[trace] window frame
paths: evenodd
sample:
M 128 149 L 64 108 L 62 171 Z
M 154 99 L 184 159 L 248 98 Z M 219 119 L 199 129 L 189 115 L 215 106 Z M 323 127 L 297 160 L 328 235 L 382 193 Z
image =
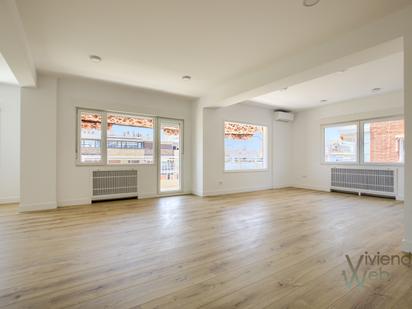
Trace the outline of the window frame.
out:
M 269 170 L 269 126 L 264 124 L 259 124 L 250 122 L 235 120 L 223 120 L 223 172 L 226 173 L 238 173 L 261 172 L 265 172 Z M 264 163 L 265 167 L 264 168 L 252 169 L 238 169 L 228 170 L 226 169 L 225 160 L 225 153 L 226 155 L 225 146 L 225 124 L 226 122 L 242 124 L 257 126 L 260 126 L 266 128 L 265 133 L 266 133 L 264 137 Z
M 184 131 L 184 126 L 185 124 L 184 119 L 178 119 L 166 117 L 156 117 L 156 131 L 159 132 L 156 136 L 155 141 L 156 139 L 156 151 L 159 155 L 155 159 L 157 167 L 157 195 L 162 196 L 175 195 L 184 192 L 184 158 L 185 154 Z M 180 169 L 179 174 L 180 172 L 180 190 L 166 191 L 161 191 L 161 182 L 160 178 L 161 166 L 161 136 L 160 138 L 161 132 L 161 122 L 163 121 L 167 122 L 167 121 L 180 123 L 179 124 L 181 132 L 179 137 L 180 141 L 180 156 L 179 161 Z
M 75 149 L 76 165 L 79 166 L 102 166 L 113 167 L 118 166 L 122 167 L 131 166 L 137 167 L 138 166 L 156 166 L 157 162 L 157 142 L 156 138 L 157 134 L 157 120 L 159 117 L 141 114 L 137 114 L 128 112 L 121 112 L 109 110 L 104 110 L 89 108 L 76 107 L 76 151 Z M 109 164 L 107 160 L 108 159 L 107 152 L 107 116 L 111 113 L 121 115 L 129 115 L 135 117 L 149 118 L 153 119 L 153 159 L 152 163 L 147 163 L 113 164 Z M 80 148 L 81 138 L 81 130 L 80 126 L 81 120 L 81 112 L 92 113 L 98 113 L 102 115 L 101 134 L 101 162 L 81 162 Z
M 75 154 L 76 160 L 76 165 L 83 166 L 104 166 L 106 161 L 106 151 L 103 149 L 106 149 L 106 135 L 105 131 L 107 126 L 107 120 L 103 111 L 95 109 L 80 108 L 76 108 L 76 150 Z M 82 112 L 89 113 L 96 113 L 101 114 L 102 119 L 101 124 L 101 140 L 100 144 L 101 152 L 101 158 L 100 162 L 82 162 L 81 159 L 81 116 Z
M 364 157 L 364 125 L 365 123 L 378 122 L 382 122 L 394 120 L 403 120 L 404 122 L 404 116 L 402 115 L 395 115 L 397 116 L 393 116 L 374 118 L 361 120 L 359 121 L 361 138 L 362 138 L 360 145 L 362 151 L 360 155 L 360 164 L 368 166 L 404 166 L 404 161 L 402 162 L 365 162 Z
M 398 115 L 379 117 L 369 118 L 350 121 L 327 123 L 321 125 L 321 143 L 322 147 L 321 152 L 321 165 L 332 165 L 363 166 L 377 166 L 396 167 L 400 167 L 404 166 L 404 162 L 387 163 L 379 162 L 364 162 L 364 124 L 372 122 L 380 122 L 392 120 L 404 120 L 404 115 L 400 114 L 396 114 Z M 357 127 L 357 145 L 356 162 L 329 162 L 325 161 L 325 128 L 349 125 L 353 125 L 354 123 Z
M 359 155 L 360 151 L 359 144 L 360 136 L 359 131 L 359 122 L 357 121 L 351 121 L 349 122 L 343 122 L 327 124 L 322 125 L 321 128 L 322 147 L 321 152 L 322 164 L 329 165 L 358 165 L 360 161 L 359 160 Z M 356 135 L 357 139 L 356 144 L 356 154 L 355 152 L 356 161 L 350 162 L 329 162 L 325 160 L 325 154 L 326 156 L 325 148 L 326 144 L 325 135 L 325 129 L 335 127 L 349 126 L 351 125 L 355 125 L 357 129 Z

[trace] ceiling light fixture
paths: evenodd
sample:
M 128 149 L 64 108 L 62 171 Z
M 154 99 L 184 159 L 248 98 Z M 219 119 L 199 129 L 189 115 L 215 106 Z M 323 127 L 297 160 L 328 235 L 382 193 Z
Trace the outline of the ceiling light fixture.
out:
M 377 87 L 378 88 L 373 88 L 372 91 L 374 93 L 376 93 L 382 90 L 381 88 Z
M 97 63 L 101 62 L 102 60 L 102 58 L 96 55 L 90 55 L 89 58 L 92 62 Z
M 191 80 L 191 76 L 187 75 L 183 75 L 185 76 L 182 76 L 182 79 L 186 81 L 187 81 Z
M 321 1 L 319 0 L 303 0 L 303 5 L 306 7 L 312 7 L 316 5 Z

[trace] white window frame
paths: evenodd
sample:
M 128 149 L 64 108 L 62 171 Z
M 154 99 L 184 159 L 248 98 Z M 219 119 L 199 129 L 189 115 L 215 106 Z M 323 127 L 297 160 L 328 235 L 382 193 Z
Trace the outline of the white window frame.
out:
M 329 165 L 358 165 L 359 163 L 359 152 L 360 154 L 359 141 L 360 137 L 359 130 L 359 122 L 357 121 L 352 121 L 350 122 L 344 122 L 328 124 L 322 125 L 321 128 L 322 147 L 321 152 L 322 160 L 322 164 Z M 356 161 L 350 162 L 329 162 L 325 160 L 325 154 L 326 156 L 325 149 L 326 144 L 325 137 L 325 129 L 328 128 L 347 126 L 351 126 L 349 125 L 355 125 L 357 129 L 356 136 L 357 136 L 356 155 L 355 153 Z
M 404 115 L 397 115 L 393 116 L 381 117 L 364 119 L 353 121 L 341 122 L 322 124 L 321 127 L 321 143 L 322 147 L 321 152 L 321 165 L 338 165 L 361 166 L 374 166 L 399 167 L 404 166 L 404 162 L 394 163 L 383 163 L 364 162 L 364 125 L 365 123 L 386 121 L 391 120 L 404 120 Z M 325 161 L 325 129 L 327 128 L 341 126 L 345 126 L 348 125 L 357 125 L 357 145 L 356 162 L 329 162 Z
M 178 119 L 162 117 L 157 117 L 156 126 L 157 131 L 160 134 L 156 134 L 156 150 L 159 155 L 155 158 L 157 165 L 157 194 L 161 196 L 163 195 L 165 196 L 178 194 L 184 192 L 184 157 L 185 153 L 184 134 L 184 119 Z M 165 122 L 170 121 L 173 123 L 179 123 L 180 129 L 181 131 L 179 135 L 180 151 L 179 165 L 180 169 L 179 173 L 180 179 L 179 177 L 180 185 L 180 190 L 165 191 L 161 191 L 160 177 L 161 161 L 161 137 L 160 139 L 161 129 L 160 127 L 163 120 Z
M 269 136 L 268 138 L 269 132 L 269 128 L 267 125 L 261 124 L 252 123 L 243 121 L 235 120 L 224 120 L 223 123 L 223 172 L 226 173 L 238 173 L 261 172 L 265 172 L 269 170 Z M 225 147 L 225 124 L 226 122 L 242 124 L 257 126 L 260 126 L 265 128 L 264 145 L 264 163 L 265 167 L 264 168 L 254 169 L 242 169 L 228 170 L 226 169 L 225 160 L 225 156 L 226 152 Z
M 76 110 L 77 115 L 76 116 L 76 165 L 81 166 L 108 166 L 112 167 L 117 166 L 155 166 L 157 163 L 157 121 L 158 117 L 127 112 L 123 112 L 104 110 L 95 109 L 89 108 L 83 108 L 77 107 Z M 136 117 L 149 118 L 153 119 L 153 163 L 142 163 L 120 164 L 109 164 L 107 161 L 107 115 L 112 113 L 122 115 L 128 115 Z M 80 126 L 81 122 L 81 112 L 92 113 L 98 113 L 102 115 L 101 134 L 101 162 L 81 162 L 80 148 L 81 138 L 81 130 Z
M 360 162 L 362 165 L 373 166 L 395 166 L 399 167 L 404 165 L 404 162 L 365 162 L 364 159 L 364 125 L 365 123 L 378 122 L 382 122 L 394 120 L 404 120 L 404 116 L 403 115 L 400 115 L 396 116 L 384 117 L 368 119 L 359 121 L 360 133 L 361 138 L 360 145 L 362 152 L 361 150 L 360 157 Z
M 106 165 L 105 162 L 107 162 L 106 151 L 105 152 L 106 146 L 106 135 L 107 119 L 103 111 L 94 109 L 76 108 L 76 164 L 82 166 L 101 166 Z M 101 162 L 81 162 L 81 150 L 80 152 L 81 145 L 81 112 L 88 113 L 96 113 L 101 114 L 102 119 L 101 126 L 101 145 L 100 143 L 101 151 Z

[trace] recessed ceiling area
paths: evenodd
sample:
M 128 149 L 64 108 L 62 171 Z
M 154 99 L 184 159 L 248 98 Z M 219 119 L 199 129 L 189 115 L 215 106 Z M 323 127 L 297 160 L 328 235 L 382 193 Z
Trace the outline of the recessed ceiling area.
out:
M 4 58 L 0 52 L 0 83 L 12 84 L 13 85 L 18 85 L 18 83 L 14 75 Z
M 76 75 L 154 89 L 168 92 L 197 97 L 207 94 L 209 90 L 240 75 L 244 75 L 279 59 L 349 32 L 405 7 L 411 0 L 333 0 L 321 1 L 315 6 L 306 8 L 301 0 L 260 0 L 256 1 L 222 0 L 201 1 L 197 0 L 106 0 L 76 0 L 66 1 L 44 0 L 17 0 L 17 5 L 36 67 L 40 71 Z M 99 63 L 91 62 L 88 55 L 99 55 L 103 60 Z M 191 75 L 190 82 L 181 78 L 185 75 Z
M 296 110 L 314 107 L 366 96 L 403 89 L 403 53 L 400 52 L 350 68 L 342 68 L 341 71 L 295 85 L 289 86 L 288 88 L 273 92 L 254 98 L 252 102 L 263 104 L 277 108 L 291 110 Z

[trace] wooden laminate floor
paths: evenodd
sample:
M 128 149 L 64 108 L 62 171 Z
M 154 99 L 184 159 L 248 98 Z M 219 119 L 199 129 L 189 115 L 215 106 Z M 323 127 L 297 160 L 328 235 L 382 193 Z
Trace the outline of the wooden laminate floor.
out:
M 70 207 L 47 212 L 16 214 L 16 205 L 0 206 L 0 307 L 13 308 L 247 308 L 412 308 L 412 268 L 402 265 L 360 265 L 358 271 L 360 279 L 366 273 L 363 287 L 346 285 L 342 271 L 346 272 L 349 281 L 353 277 L 344 255 L 348 255 L 356 268 L 358 260 L 364 252 L 394 255 L 400 254 L 400 244 L 403 234 L 403 204 L 392 200 L 333 193 L 326 193 L 295 189 L 283 189 L 206 198 L 183 196 L 144 200 L 135 200 L 101 203 L 88 206 Z M 376 276 L 369 275 L 376 270 Z

